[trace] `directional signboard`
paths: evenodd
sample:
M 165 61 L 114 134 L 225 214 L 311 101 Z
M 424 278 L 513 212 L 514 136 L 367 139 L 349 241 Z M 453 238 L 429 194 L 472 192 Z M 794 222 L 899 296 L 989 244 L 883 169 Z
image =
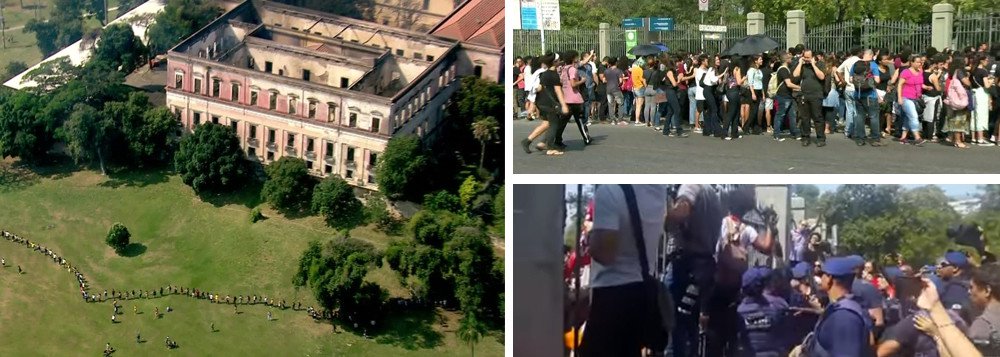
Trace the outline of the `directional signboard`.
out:
M 649 24 L 650 24 L 649 30 L 653 31 L 674 31 L 674 18 L 650 18 Z
M 726 26 L 718 25 L 699 25 L 699 31 L 702 32 L 723 33 L 727 31 L 727 27 Z
M 644 18 L 625 18 L 622 23 L 622 27 L 627 29 L 640 28 L 644 28 Z

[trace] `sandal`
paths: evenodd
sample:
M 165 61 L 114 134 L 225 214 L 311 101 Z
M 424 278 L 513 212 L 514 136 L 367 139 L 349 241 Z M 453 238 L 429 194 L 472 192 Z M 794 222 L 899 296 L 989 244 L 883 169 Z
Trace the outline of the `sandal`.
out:
M 560 156 L 564 155 L 564 153 L 563 151 L 555 150 L 548 150 L 546 153 L 547 156 Z
M 964 149 L 968 149 L 969 147 L 969 146 L 962 143 L 957 143 L 953 145 L 957 148 Z

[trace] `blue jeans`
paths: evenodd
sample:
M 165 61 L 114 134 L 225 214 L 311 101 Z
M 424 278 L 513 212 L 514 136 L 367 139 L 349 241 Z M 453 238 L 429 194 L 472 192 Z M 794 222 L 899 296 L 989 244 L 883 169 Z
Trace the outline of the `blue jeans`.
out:
M 870 129 L 870 139 L 875 140 L 880 140 L 879 127 L 880 127 L 879 112 L 879 106 L 878 99 L 867 96 L 856 101 L 856 113 L 853 124 L 853 139 L 860 140 L 864 138 L 864 127 L 865 117 L 868 117 Z
M 625 115 L 622 119 L 626 121 L 630 121 L 634 116 L 634 111 L 635 97 L 633 91 L 623 91 L 624 101 L 624 105 L 623 107 Z
M 784 117 L 787 115 L 789 119 L 789 129 L 793 137 L 799 137 L 798 127 L 796 125 L 796 110 L 791 97 L 779 95 L 774 98 L 778 104 L 778 108 L 775 115 L 775 119 L 773 123 L 774 129 L 774 137 L 779 138 L 782 130 L 781 127 Z
M 854 119 L 858 116 L 857 107 L 857 100 L 855 97 L 855 90 L 851 89 L 845 89 L 844 93 L 845 95 L 845 114 L 844 118 L 846 123 L 845 132 L 849 135 L 854 135 L 856 120 Z M 862 128 L 861 130 L 863 134 L 863 117 L 862 120 Z
M 584 125 L 588 124 L 589 122 L 591 111 L 591 104 L 592 102 L 591 97 L 584 93 L 584 101 L 583 106 L 584 110 L 582 116 L 582 121 Z M 591 93 L 592 95 L 592 90 L 588 89 Z
M 695 115 L 696 117 L 697 107 L 696 92 L 696 88 L 692 86 L 688 88 L 687 93 L 688 100 L 689 104 L 689 124 L 694 125 L 696 120 Z
M 905 115 L 905 120 L 902 122 L 904 130 L 909 130 L 915 134 L 920 132 L 922 128 L 920 124 L 916 108 L 916 105 L 913 99 L 904 98 L 904 102 L 901 108 L 901 117 Z
M 682 130 L 680 123 L 681 112 L 680 111 L 680 106 L 678 98 L 678 92 L 669 88 L 666 92 L 667 101 L 663 103 L 662 109 L 663 117 L 665 121 L 662 131 L 663 134 L 668 134 L 671 127 L 676 129 L 676 134 L 681 134 Z

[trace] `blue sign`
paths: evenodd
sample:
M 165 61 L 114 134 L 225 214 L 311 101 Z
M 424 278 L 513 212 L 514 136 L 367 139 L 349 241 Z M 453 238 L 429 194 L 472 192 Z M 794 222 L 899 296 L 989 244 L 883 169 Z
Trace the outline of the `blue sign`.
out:
M 527 30 L 538 30 L 539 28 L 537 10 L 537 8 L 533 7 L 521 7 L 521 28 Z
M 622 27 L 627 29 L 630 28 L 643 28 L 645 27 L 644 22 L 644 18 L 625 18 L 622 23 Z
M 674 18 L 650 18 L 650 31 L 674 31 Z

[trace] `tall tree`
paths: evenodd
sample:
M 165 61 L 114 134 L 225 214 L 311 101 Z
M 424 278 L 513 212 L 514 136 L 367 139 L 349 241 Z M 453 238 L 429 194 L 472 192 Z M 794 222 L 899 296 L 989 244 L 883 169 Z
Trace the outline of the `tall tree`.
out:
M 355 316 L 354 321 L 364 321 L 369 318 L 375 319 L 380 316 L 380 308 L 386 295 L 383 289 L 376 284 L 363 281 L 369 270 L 381 267 L 382 255 L 369 243 L 347 237 L 331 239 L 322 245 L 315 241 L 311 242 L 299 261 L 299 266 L 293 280 L 294 286 L 307 286 L 312 289 L 316 298 L 324 308 L 332 311 L 339 309 L 342 316 Z
M 456 333 L 461 340 L 469 344 L 470 348 L 471 356 L 474 357 L 474 350 L 475 346 L 486 332 L 485 326 L 475 315 L 467 314 L 460 319 L 459 327 Z
M 110 125 L 95 108 L 85 104 L 77 104 L 71 116 L 64 124 L 59 136 L 65 141 L 70 155 L 78 164 L 83 161 L 98 159 L 102 175 L 106 174 L 104 158 L 101 151 L 105 145 L 105 131 Z
M 35 161 L 41 158 L 53 143 L 54 128 L 49 127 L 45 118 L 38 114 L 43 104 L 39 97 L 31 93 L 20 91 L 0 91 L 0 157 L 18 157 L 26 161 Z
M 204 0 L 168 0 L 164 9 L 155 16 L 154 23 L 148 28 L 148 41 L 151 54 L 162 54 L 178 43 L 185 37 L 204 26 L 220 15 L 222 10 L 215 6 L 213 2 Z
M 5 68 L 5 74 L 2 76 L 0 76 L 0 79 L 6 80 L 12 78 L 17 75 L 29 68 L 25 62 L 19 61 L 13 61 L 9 62 Z
M 979 191 L 978 197 L 981 201 L 980 211 L 987 212 L 1000 211 L 1000 185 L 993 184 L 991 185 L 985 185 L 979 186 Z
M 895 199 L 902 188 L 898 185 L 842 185 L 833 193 L 828 192 L 821 196 L 818 205 L 818 212 L 828 224 L 835 225 L 861 218 L 877 215 L 895 207 Z
M 323 216 L 328 226 L 338 229 L 351 229 L 359 225 L 363 222 L 365 214 L 362 203 L 357 199 L 351 186 L 339 176 L 333 175 L 320 182 L 314 189 L 312 195 L 312 208 L 314 212 Z
M 309 208 L 313 187 L 315 183 L 309 175 L 305 160 L 286 156 L 271 164 L 266 167 L 267 178 L 261 192 L 262 199 L 270 203 L 276 208 L 284 212 L 296 212 Z
M 244 159 L 245 155 L 239 146 L 238 139 L 229 127 L 211 123 L 197 127 L 193 134 L 183 137 L 174 161 L 176 168 L 184 183 L 192 187 L 197 194 L 212 191 L 228 191 L 237 189 L 241 183 L 247 181 L 249 174 L 249 167 Z
M 130 25 L 123 23 L 116 23 L 109 26 L 104 29 L 96 48 L 93 52 L 89 64 L 102 66 L 125 73 L 130 73 L 140 66 L 147 53 L 148 49 L 133 32 Z
M 473 124 L 473 134 L 476 139 L 480 141 L 481 145 L 481 150 L 479 166 L 481 168 L 483 167 L 483 163 L 485 159 L 487 142 L 495 140 L 498 129 L 498 125 L 496 120 L 492 117 L 485 117 L 475 121 Z
M 47 57 L 54 53 L 60 49 L 59 43 L 57 42 L 58 32 L 59 30 L 54 22 L 40 21 L 36 19 L 30 19 L 24 27 L 23 32 L 31 32 L 35 33 L 37 45 L 44 58 Z
M 422 183 L 424 182 L 422 178 L 428 165 L 428 159 L 421 142 L 416 135 L 391 138 L 377 165 L 376 170 L 376 180 L 381 191 L 391 198 L 419 198 L 423 192 Z

